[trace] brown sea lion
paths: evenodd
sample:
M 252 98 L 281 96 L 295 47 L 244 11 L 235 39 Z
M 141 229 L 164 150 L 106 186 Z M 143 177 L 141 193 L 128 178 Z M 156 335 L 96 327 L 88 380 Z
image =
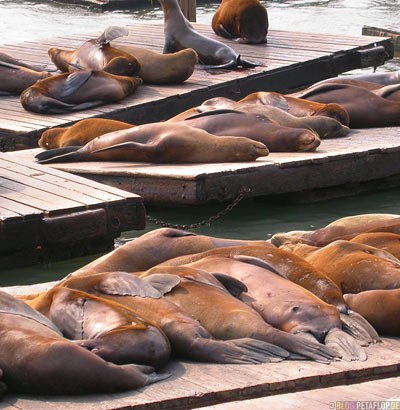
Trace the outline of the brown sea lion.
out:
M 56 48 L 50 48 L 48 51 L 49 56 L 58 69 L 64 72 L 73 71 L 76 65 L 82 68 L 97 70 L 102 70 L 109 73 L 122 76 L 136 76 L 140 70 L 140 64 L 134 56 L 123 51 L 110 46 L 110 41 L 120 37 L 128 35 L 128 31 L 125 27 L 111 26 L 106 29 L 98 38 L 89 40 L 77 49 L 73 51 L 68 51 Z
M 346 75 L 340 78 L 346 79 L 372 82 L 383 85 L 387 85 L 396 84 L 400 83 L 400 71 L 384 71 L 386 72 L 373 73 L 369 73 Z M 323 81 L 330 81 L 330 79 Z M 335 78 L 331 80 L 335 80 Z
M 136 389 L 165 378 L 169 375 L 146 374 L 153 372 L 151 367 L 131 364 L 122 366 L 109 363 L 87 350 L 64 338 L 54 325 L 44 316 L 21 301 L 4 292 L 0 292 L 0 366 L 4 373 L 3 379 L 11 391 L 24 393 L 52 395 L 57 394 L 80 394 L 113 392 Z
M 116 271 L 137 272 L 145 271 L 165 261 L 179 256 L 192 254 L 202 252 L 210 249 L 253 244 L 259 246 L 272 247 L 269 243 L 263 240 L 255 241 L 244 241 L 240 240 L 219 238 L 210 236 L 196 234 L 191 232 L 170 228 L 159 228 L 146 233 L 84 266 L 71 274 L 73 276 L 87 274 Z
M 132 161 L 162 163 L 175 163 L 180 162 L 197 163 L 255 161 L 258 157 L 267 156 L 269 152 L 264 144 L 244 137 L 222 136 L 215 136 L 203 130 L 180 123 L 164 123 L 160 122 L 141 125 L 133 128 L 108 133 L 94 139 L 82 147 L 69 147 L 39 153 L 36 157 L 39 163 L 90 161 Z
M 193 49 L 188 48 L 169 54 L 161 54 L 141 47 L 121 44 L 114 44 L 117 48 L 133 55 L 140 62 L 140 70 L 137 75 L 142 78 L 144 83 L 153 84 L 180 84 L 189 78 L 193 73 L 198 60 L 197 54 Z
M 68 128 L 62 128 L 58 127 L 49 129 L 43 132 L 38 142 L 39 146 L 45 149 L 51 149 L 60 148 L 68 146 L 82 146 L 97 137 L 105 134 L 111 132 L 134 127 L 134 125 L 123 122 L 101 118 L 90 118 L 79 121 Z
M 248 61 L 242 58 L 230 47 L 216 40 L 212 39 L 197 32 L 183 14 L 177 0 L 159 0 L 164 14 L 164 32 L 165 40 L 163 53 L 172 53 L 183 49 L 190 48 L 194 49 L 197 53 L 199 62 L 209 68 L 219 68 L 254 67 L 262 64 Z
M 381 249 L 392 254 L 395 258 L 400 259 L 400 234 L 398 234 L 387 232 L 372 232 L 360 234 L 353 238 L 351 242 L 361 243 L 370 246 Z
M 0 61 L 5 63 L 9 63 L 9 64 L 27 68 L 38 72 L 45 71 L 50 71 L 52 70 L 47 70 L 47 66 L 41 66 L 28 64 L 16 59 L 9 55 L 5 53 L 0 51 Z
M 344 297 L 350 307 L 364 317 L 375 327 L 379 334 L 393 336 L 400 336 L 400 289 L 392 289 L 390 290 L 371 290 L 362 292 L 355 294 L 345 294 Z
M 383 98 L 377 95 L 373 92 L 364 88 L 355 86 L 348 84 L 324 83 L 294 94 L 292 96 L 316 102 L 328 104 L 329 103 L 335 103 L 344 107 L 348 113 L 350 118 L 350 128 L 361 128 L 376 127 L 395 126 L 400 125 L 400 103 Z
M 100 105 L 119 101 L 133 93 L 140 84 L 142 84 L 142 80 L 138 77 L 118 76 L 98 70 L 88 70 L 84 69 L 70 73 L 65 73 L 48 78 L 39 81 L 22 92 L 20 96 L 21 103 L 26 110 L 44 114 L 51 114 L 92 108 Z
M 293 128 L 280 126 L 263 115 L 231 110 L 211 110 L 185 119 L 181 124 L 186 124 L 192 127 L 199 128 L 218 136 L 228 135 L 240 137 L 246 137 L 264 144 L 270 152 L 314 152 L 321 143 L 319 136 L 314 132 L 310 130 L 302 128 Z
M 343 332 L 339 312 L 335 307 L 324 302 L 302 287 L 282 277 L 274 271 L 260 266 L 257 258 L 236 254 L 233 258 L 217 256 L 211 256 L 188 264 L 187 266 L 218 273 L 216 277 L 224 283 L 218 274 L 221 273 L 232 277 L 243 282 L 247 288 L 247 292 L 241 294 L 240 299 L 259 313 L 267 323 L 286 332 L 306 336 L 311 336 L 320 342 L 324 342 L 331 346 L 335 345 L 335 352 L 345 360 L 365 360 L 366 356 L 355 339 Z
M 227 341 L 221 341 L 213 339 L 207 330 L 202 327 L 198 321 L 192 319 L 174 304 L 162 296 L 178 284 L 180 280 L 178 276 L 170 275 L 162 281 L 158 280 L 157 283 L 142 279 L 137 276 L 123 272 L 111 272 L 70 278 L 62 281 L 61 286 L 80 290 L 119 303 L 132 309 L 140 316 L 148 320 L 162 329 L 170 341 L 173 353 L 178 356 L 200 361 L 220 363 L 255 364 L 269 361 L 270 352 L 276 350 L 274 346 L 261 341 L 247 338 Z
M 181 266 L 162 266 L 152 268 L 141 275 L 142 278 L 157 275 L 161 273 L 166 273 L 179 276 L 182 281 L 164 296 L 177 305 L 192 318 L 199 321 L 215 338 L 223 340 L 242 338 L 248 337 L 269 342 L 286 349 L 282 351 L 277 350 L 275 361 L 289 357 L 288 351 L 295 353 L 294 358 L 302 357 L 317 360 L 327 360 L 326 349 L 322 346 L 315 342 L 277 329 L 266 323 L 256 311 L 238 299 L 242 293 L 247 291 L 245 285 L 232 277 L 226 276 L 224 283 L 235 297 L 230 294 L 213 275 L 203 270 Z
M 60 330 L 66 338 L 76 341 L 79 345 L 89 350 L 107 361 L 117 364 L 126 364 L 131 363 L 149 365 L 157 369 L 166 364 L 169 359 L 171 352 L 169 341 L 161 330 L 140 317 L 131 309 L 108 300 L 102 299 L 86 293 L 72 289 L 56 286 L 33 300 L 27 302 L 31 307 L 48 317 Z
M 267 11 L 263 4 L 258 0 L 222 0 L 212 19 L 211 26 L 214 32 L 218 35 L 227 38 L 236 39 L 241 43 L 265 43 L 268 30 L 268 16 Z
M 323 272 L 337 284 L 341 289 L 343 293 L 358 293 L 366 290 L 379 289 L 391 289 L 400 287 L 400 261 L 389 253 L 379 249 L 366 245 L 343 240 L 338 240 L 321 248 L 299 243 L 295 245 L 291 244 L 282 245 L 284 249 L 288 250 L 305 259 L 315 267 Z
M 349 116 L 345 108 L 336 103 L 324 104 L 315 102 L 289 95 L 285 95 L 274 92 L 265 92 L 261 91 L 250 94 L 239 101 L 241 103 L 251 103 L 276 106 L 280 108 L 288 106 L 287 112 L 298 117 L 319 115 L 320 116 L 325 116 L 336 119 L 344 125 L 349 126 Z

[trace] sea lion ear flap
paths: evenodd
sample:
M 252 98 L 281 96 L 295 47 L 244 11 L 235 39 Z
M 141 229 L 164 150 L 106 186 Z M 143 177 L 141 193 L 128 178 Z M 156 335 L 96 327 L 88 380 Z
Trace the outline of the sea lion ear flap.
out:
M 153 274 L 142 279 L 152 285 L 156 289 L 163 295 L 169 292 L 179 284 L 181 280 L 179 276 L 172 274 Z
M 278 271 L 272 266 L 263 260 L 263 259 L 255 257 L 243 255 L 234 255 L 233 258 L 234 259 L 242 262 L 251 264 L 268 270 L 286 279 L 288 278 L 283 274 Z
M 228 291 L 231 295 L 237 298 L 239 298 L 241 294 L 241 293 L 249 291 L 246 285 L 242 282 L 228 275 L 220 273 L 213 273 L 213 275 Z

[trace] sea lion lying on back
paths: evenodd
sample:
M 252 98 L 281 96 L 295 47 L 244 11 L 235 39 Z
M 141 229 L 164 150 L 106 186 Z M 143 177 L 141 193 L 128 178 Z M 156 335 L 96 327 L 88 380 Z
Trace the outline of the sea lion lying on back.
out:
M 76 65 L 87 69 L 102 70 L 112 74 L 124 76 L 132 76 L 137 75 L 140 70 L 140 64 L 134 56 L 121 50 L 111 47 L 110 42 L 119 37 L 128 35 L 128 30 L 123 27 L 111 26 L 106 29 L 98 38 L 89 40 L 77 49 L 73 51 L 68 51 L 55 48 L 50 48 L 48 51 L 49 56 L 58 69 L 65 72 L 74 70 Z

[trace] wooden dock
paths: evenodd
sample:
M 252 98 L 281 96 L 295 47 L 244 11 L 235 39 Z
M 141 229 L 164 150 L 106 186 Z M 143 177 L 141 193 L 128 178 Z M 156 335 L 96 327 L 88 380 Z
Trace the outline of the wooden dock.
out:
M 143 200 L 140 196 L 98 183 L 91 180 L 29 162 L 20 161 L 0 152 L 0 270 L 9 267 L 26 266 L 35 263 L 63 259 L 102 252 L 113 249 L 114 239 L 124 231 L 137 229 L 142 230 L 145 226 L 145 212 Z
M 393 24 L 388 26 L 382 27 L 376 27 L 372 26 L 364 25 L 362 29 L 362 34 L 369 36 L 387 37 L 391 38 L 394 48 L 394 56 L 400 56 L 400 24 Z
M 252 92 L 263 90 L 285 92 L 302 87 L 323 79 L 336 76 L 340 73 L 359 68 L 377 66 L 382 64 L 393 56 L 393 46 L 390 40 L 380 37 L 360 36 L 356 37 L 309 33 L 301 33 L 272 30 L 268 33 L 268 43 L 259 45 L 241 44 L 217 37 L 209 25 L 195 24 L 196 29 L 203 34 L 228 44 L 247 59 L 262 62 L 263 66 L 250 69 L 224 70 L 206 70 L 197 67 L 194 73 L 184 84 L 172 86 L 161 86 L 143 85 L 130 97 L 123 100 L 119 103 L 101 106 L 94 109 L 72 113 L 46 116 L 25 111 L 19 101 L 18 97 L 0 97 L 0 151 L 11 151 L 17 149 L 32 148 L 37 146 L 37 141 L 44 130 L 58 126 L 68 126 L 81 119 L 95 117 L 110 118 L 138 125 L 144 123 L 164 120 L 186 109 L 197 105 L 206 99 L 218 96 L 240 99 Z M 50 47 L 57 47 L 67 49 L 77 49 L 84 41 L 99 36 L 100 32 L 89 34 L 80 34 L 2 46 L 0 50 L 27 63 L 52 65 L 47 52 Z M 129 35 L 116 42 L 144 47 L 157 52 L 162 52 L 164 40 L 163 24 L 151 22 L 129 26 Z
M 273 153 L 254 162 L 207 164 L 157 164 L 126 162 L 89 162 L 58 164 L 52 164 L 47 166 L 89 178 L 102 183 L 136 193 L 142 196 L 146 204 L 191 205 L 231 201 L 236 197 L 244 186 L 251 191 L 245 196 L 250 198 L 286 194 L 307 194 L 319 190 L 323 199 L 327 195 L 335 196 L 339 190 L 350 189 L 353 194 L 370 189 L 376 189 L 400 185 L 400 126 L 370 129 L 352 129 L 348 137 L 323 140 L 315 153 Z M 29 162 L 42 149 L 32 149 L 3 154 L 9 157 Z

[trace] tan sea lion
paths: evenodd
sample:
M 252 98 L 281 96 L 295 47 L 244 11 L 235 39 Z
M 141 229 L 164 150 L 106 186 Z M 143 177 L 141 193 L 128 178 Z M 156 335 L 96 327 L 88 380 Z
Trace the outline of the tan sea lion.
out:
M 202 129 L 214 135 L 221 136 L 226 135 L 246 137 L 264 144 L 270 152 L 314 152 L 321 143 L 319 136 L 314 132 L 310 130 L 302 128 L 293 128 L 280 126 L 263 115 L 231 110 L 211 110 L 185 119 L 181 124 L 186 124 L 196 128 Z
M 142 279 L 137 276 L 123 272 L 112 272 L 76 277 L 72 277 L 61 282 L 61 286 L 80 290 L 119 303 L 132 309 L 140 316 L 161 328 L 167 336 L 171 344 L 172 350 L 175 355 L 199 361 L 223 363 L 250 364 L 268 362 L 271 350 L 276 351 L 275 347 L 261 341 L 247 338 L 223 341 L 213 339 L 207 330 L 203 328 L 199 322 L 192 319 L 174 304 L 162 296 L 178 284 L 180 280 L 178 276 L 170 275 L 162 281 L 158 280 L 155 284 L 151 279 Z
M 239 101 L 241 103 L 251 103 L 277 106 L 279 107 L 287 105 L 289 114 L 300 117 L 311 115 L 309 116 L 317 115 L 330 117 L 336 119 L 344 125 L 349 126 L 349 116 L 345 108 L 337 104 L 323 104 L 289 95 L 285 95 L 273 92 L 265 92 L 261 91 L 250 94 Z
M 140 70 L 137 75 L 142 78 L 144 83 L 153 84 L 180 84 L 189 78 L 193 73 L 198 60 L 197 54 L 192 48 L 187 48 L 174 53 L 162 54 L 141 47 L 121 44 L 114 44 L 117 48 L 133 55 L 140 62 Z
M 368 233 L 359 234 L 349 241 L 353 242 L 360 243 L 377 248 L 381 249 L 392 254 L 395 258 L 400 259 L 400 234 L 398 234 L 387 232 L 372 232 Z
M 138 77 L 118 76 L 98 70 L 88 70 L 84 69 L 70 73 L 65 73 L 48 78 L 39 81 L 22 92 L 20 96 L 21 103 L 26 110 L 44 114 L 51 114 L 92 108 L 100 105 L 119 101 L 133 93 L 140 84 L 142 84 L 142 80 Z
M 230 47 L 219 41 L 212 39 L 197 32 L 183 14 L 177 0 L 159 0 L 164 14 L 164 32 L 165 40 L 163 53 L 172 53 L 183 49 L 190 48 L 194 49 L 197 53 L 199 62 L 209 68 L 235 68 L 239 66 L 248 68 L 257 66 L 261 64 L 248 61 L 242 58 Z
M 268 150 L 264 144 L 244 137 L 222 136 L 215 136 L 203 130 L 179 123 L 164 123 L 160 122 L 141 125 L 133 128 L 113 132 L 100 136 L 81 147 L 68 147 L 59 149 L 54 152 L 50 151 L 39 153 L 36 157 L 39 163 L 90 161 L 132 161 L 162 163 L 175 163 L 179 162 L 198 163 L 253 161 L 260 157 L 268 155 Z
M 98 38 L 89 40 L 77 49 L 73 51 L 68 51 L 56 48 L 50 48 L 48 51 L 49 56 L 58 69 L 64 72 L 73 71 L 76 65 L 82 68 L 97 70 L 102 70 L 109 73 L 122 76 L 136 76 L 140 70 L 140 64 L 134 56 L 123 51 L 110 46 L 111 41 L 122 36 L 126 36 L 129 32 L 125 27 L 111 26 L 106 29 Z
M 82 146 L 97 137 L 110 132 L 134 127 L 134 125 L 123 122 L 102 118 L 90 118 L 79 121 L 68 128 L 62 128 L 58 127 L 49 129 L 43 132 L 38 142 L 39 146 L 45 149 L 51 149 L 60 148 L 68 146 Z
M 390 290 L 371 290 L 362 292 L 355 294 L 345 294 L 344 297 L 350 307 L 364 317 L 375 327 L 379 334 L 391 336 L 400 336 L 400 289 L 392 289 Z
M 126 364 L 131 363 L 148 365 L 158 369 L 165 365 L 169 359 L 171 352 L 169 341 L 161 330 L 140 317 L 133 311 L 125 306 L 77 290 L 56 286 L 33 300 L 27 301 L 28 305 L 45 315 L 57 326 L 65 337 L 71 340 L 107 361 L 117 364 Z
M 258 0 L 222 0 L 212 19 L 211 26 L 214 32 L 218 35 L 227 38 L 236 39 L 241 43 L 265 43 L 268 30 L 268 16 L 267 11 L 263 4 Z
M 151 367 L 130 364 L 121 366 L 112 364 L 105 361 L 91 352 L 64 338 L 56 327 L 44 316 L 21 301 L 4 292 L 0 292 L 0 366 L 4 373 L 3 379 L 11 391 L 23 393 L 52 395 L 57 394 L 68 394 L 109 393 L 140 388 L 150 383 L 165 379 L 168 375 L 154 374 Z
M 232 277 L 226 276 L 224 283 L 235 297 L 230 294 L 213 275 L 203 270 L 180 266 L 164 266 L 152 268 L 139 277 L 155 277 L 162 273 L 177 275 L 181 278 L 180 282 L 164 296 L 178 306 L 193 319 L 197 320 L 217 339 L 225 340 L 249 337 L 271 343 L 285 349 L 277 349 L 276 357 L 271 357 L 271 361 L 279 361 L 290 356 L 286 349 L 295 354 L 294 358 L 298 358 L 298 354 L 304 358 L 319 360 L 327 360 L 326 349 L 317 343 L 301 337 L 284 332 L 269 325 L 263 319 L 256 311 L 237 298 L 248 289 L 243 284 Z

